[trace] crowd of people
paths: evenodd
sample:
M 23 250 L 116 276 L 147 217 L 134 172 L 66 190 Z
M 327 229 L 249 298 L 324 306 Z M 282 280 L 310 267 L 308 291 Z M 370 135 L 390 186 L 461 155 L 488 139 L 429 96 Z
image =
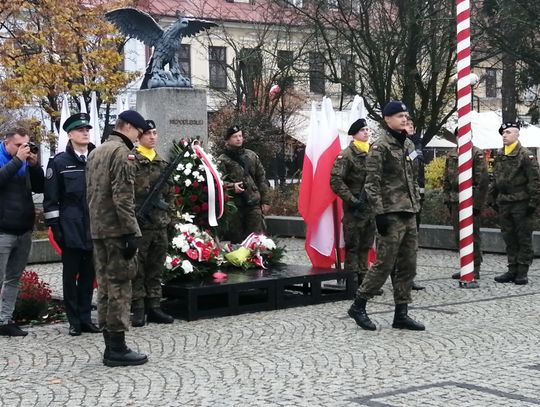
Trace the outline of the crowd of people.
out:
M 36 148 L 25 129 L 16 128 L 6 133 L 0 149 L 0 336 L 24 336 L 28 333 L 11 321 L 17 296 L 19 280 L 28 259 L 35 216 L 32 193 L 44 193 L 44 218 L 61 250 L 64 306 L 71 336 L 102 333 L 105 345 L 102 362 L 107 366 L 139 365 L 148 362 L 148 355 L 130 350 L 126 343 L 125 333 L 130 327 L 141 327 L 147 323 L 170 324 L 174 318 L 161 309 L 161 273 L 168 245 L 168 232 L 175 195 L 167 182 L 156 193 L 155 186 L 168 164 L 157 152 L 158 135 L 155 123 L 132 110 L 121 112 L 107 140 L 97 148 L 90 141 L 90 119 L 87 113 L 72 114 L 63 125 L 69 139 L 66 149 L 50 159 L 45 175 L 39 164 Z M 391 277 L 395 307 L 393 329 L 424 330 L 425 326 L 408 315 L 408 305 L 411 301 L 411 290 L 425 288 L 415 284 L 418 235 L 424 188 L 422 145 L 406 106 L 401 101 L 392 101 L 383 108 L 385 133 L 371 144 L 366 119 L 359 119 L 349 127 L 352 143 L 337 156 L 331 174 L 331 187 L 343 202 L 344 239 L 346 246 L 345 269 L 358 275 L 359 289 L 348 313 L 362 329 L 376 330 L 366 310 L 368 300 L 382 293 L 382 285 Z M 484 152 L 473 147 L 474 278 L 479 279 L 482 260 L 479 221 L 480 211 L 487 203 L 498 211 L 508 255 L 508 271 L 494 280 L 503 283 L 528 284 L 528 269 L 532 261 L 532 220 L 540 199 L 540 176 L 536 157 L 519 143 L 519 123 L 507 122 L 500 129 L 504 147 L 495 158 L 493 176 L 490 183 Z M 264 216 L 270 208 L 269 186 L 263 166 L 257 154 L 244 147 L 244 135 L 240 126 L 231 126 L 225 133 L 225 149 L 218 159 L 218 165 L 224 176 L 224 186 L 233 197 L 237 210 L 231 217 L 227 239 L 239 244 L 250 232 L 265 232 Z M 458 150 L 449 153 L 444 174 L 444 196 L 459 242 Z M 137 212 L 151 192 L 159 194 L 151 211 L 142 218 Z M 95 279 L 97 283 L 97 324 L 91 320 L 92 299 Z M 376 246 L 376 261 L 368 268 L 368 251 Z

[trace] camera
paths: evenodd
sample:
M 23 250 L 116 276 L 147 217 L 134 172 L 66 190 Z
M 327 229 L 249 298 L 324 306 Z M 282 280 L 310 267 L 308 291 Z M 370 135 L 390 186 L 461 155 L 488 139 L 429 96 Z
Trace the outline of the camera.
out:
M 30 152 L 33 154 L 38 154 L 39 150 L 39 148 L 36 144 L 32 142 L 28 142 L 27 145 L 30 149 Z

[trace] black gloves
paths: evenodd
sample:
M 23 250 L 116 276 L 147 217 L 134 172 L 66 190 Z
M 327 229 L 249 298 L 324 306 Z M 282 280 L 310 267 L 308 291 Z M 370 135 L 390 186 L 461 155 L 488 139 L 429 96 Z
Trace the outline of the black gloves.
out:
M 381 236 L 386 236 L 388 232 L 389 225 L 389 221 L 387 215 L 383 214 L 379 214 L 381 215 L 376 215 L 375 220 L 377 228 L 377 230 Z
M 135 236 L 133 235 L 125 235 L 121 237 L 122 241 L 122 252 L 123 256 L 126 260 L 130 260 L 131 259 L 136 255 L 137 251 L 137 240 Z
M 62 248 L 64 245 L 63 236 L 60 225 L 58 224 L 54 224 L 50 226 L 52 231 L 53 236 L 55 241 L 58 245 L 58 246 Z

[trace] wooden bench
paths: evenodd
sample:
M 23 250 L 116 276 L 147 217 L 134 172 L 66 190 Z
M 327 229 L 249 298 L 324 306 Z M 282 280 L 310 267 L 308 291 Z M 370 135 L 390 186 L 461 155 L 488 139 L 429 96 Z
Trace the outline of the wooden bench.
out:
M 356 281 L 353 273 L 332 269 L 313 268 L 308 266 L 292 265 L 283 265 L 278 268 L 227 272 L 228 278 L 224 280 L 214 280 L 211 276 L 187 281 L 170 281 L 163 286 L 164 308 L 174 316 L 192 321 L 201 318 L 213 317 L 286 308 L 290 307 L 317 304 L 325 302 L 353 299 L 356 288 Z M 343 281 L 344 285 L 328 284 L 336 280 Z

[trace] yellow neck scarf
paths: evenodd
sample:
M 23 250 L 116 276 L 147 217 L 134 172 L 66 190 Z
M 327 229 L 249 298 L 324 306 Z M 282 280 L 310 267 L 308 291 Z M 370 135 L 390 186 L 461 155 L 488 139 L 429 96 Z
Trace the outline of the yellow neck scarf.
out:
M 147 148 L 141 145 L 140 145 L 135 149 L 142 155 L 147 158 L 151 161 L 154 159 L 157 153 L 156 152 L 154 149 Z
M 516 148 L 518 141 L 517 141 L 508 146 L 504 146 L 504 154 L 507 155 L 511 153 Z
M 366 141 L 353 140 L 354 145 L 361 151 L 367 153 L 369 152 L 369 143 Z

